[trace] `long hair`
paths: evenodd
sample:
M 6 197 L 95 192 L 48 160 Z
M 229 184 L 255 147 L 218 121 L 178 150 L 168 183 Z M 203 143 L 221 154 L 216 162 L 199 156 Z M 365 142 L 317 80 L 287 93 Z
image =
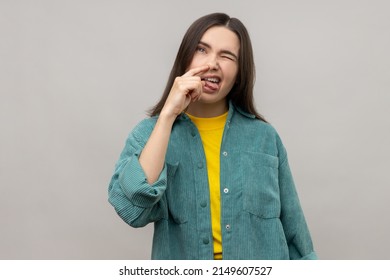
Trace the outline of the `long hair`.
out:
M 184 74 L 191 62 L 195 53 L 197 46 L 205 32 L 210 28 L 216 26 L 224 26 L 236 34 L 240 41 L 240 48 L 238 62 L 238 71 L 235 84 L 227 96 L 227 100 L 229 100 L 240 109 L 256 116 L 256 118 L 266 122 L 266 121 L 256 110 L 254 104 L 253 91 L 255 79 L 255 68 L 251 41 L 248 33 L 241 21 L 235 18 L 231 18 L 227 15 L 223 13 L 214 13 L 202 17 L 195 21 L 188 29 L 184 36 L 180 46 L 174 63 L 167 82 L 166 87 L 160 100 L 149 112 L 150 116 L 158 115 L 161 111 L 166 101 L 174 82 L 175 78 Z

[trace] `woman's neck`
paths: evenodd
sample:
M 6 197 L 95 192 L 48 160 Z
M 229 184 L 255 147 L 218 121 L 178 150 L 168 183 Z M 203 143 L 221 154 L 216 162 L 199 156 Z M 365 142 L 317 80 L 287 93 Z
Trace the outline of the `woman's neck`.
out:
M 221 100 L 220 102 L 216 103 L 204 103 L 200 101 L 197 101 L 189 105 L 187 110 L 185 111 L 187 112 L 191 115 L 196 117 L 207 118 L 216 117 L 221 115 L 228 111 L 228 104 L 226 100 Z

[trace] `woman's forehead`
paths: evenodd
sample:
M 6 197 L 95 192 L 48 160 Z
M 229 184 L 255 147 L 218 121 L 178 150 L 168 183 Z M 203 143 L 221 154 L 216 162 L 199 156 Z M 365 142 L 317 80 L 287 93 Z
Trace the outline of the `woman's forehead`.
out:
M 240 46 L 240 41 L 236 33 L 227 28 L 223 26 L 215 26 L 208 29 L 203 35 L 199 43 L 204 43 L 208 45 L 213 48 L 228 50 L 237 54 L 239 50 Z

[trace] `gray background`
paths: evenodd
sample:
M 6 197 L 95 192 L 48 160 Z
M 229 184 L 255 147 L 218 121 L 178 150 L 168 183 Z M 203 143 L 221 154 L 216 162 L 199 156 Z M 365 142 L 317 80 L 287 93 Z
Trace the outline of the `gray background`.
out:
M 390 104 L 390 3 L 384 0 L 264 1 L 139 1 L 101 0 L 43 1 L 0 0 L 0 259 L 149 259 L 153 225 L 134 230 L 121 221 L 107 201 L 107 186 L 129 131 L 145 116 L 145 111 L 159 99 L 182 37 L 189 24 L 199 17 L 219 10 L 241 19 L 249 30 L 253 43 L 257 68 L 256 103 L 259 109 L 279 132 L 287 148 L 296 183 L 318 255 L 323 259 L 390 259 L 390 245 L 388 241 L 390 234 L 389 210 L 390 122 L 388 108 Z

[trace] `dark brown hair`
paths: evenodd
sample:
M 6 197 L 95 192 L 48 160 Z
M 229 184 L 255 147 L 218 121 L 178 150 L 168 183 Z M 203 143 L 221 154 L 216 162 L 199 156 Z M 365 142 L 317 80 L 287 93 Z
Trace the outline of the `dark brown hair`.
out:
M 255 109 L 253 97 L 253 92 L 255 77 L 255 68 L 251 41 L 248 33 L 241 21 L 235 18 L 231 18 L 227 15 L 222 13 L 214 13 L 202 17 L 195 21 L 189 28 L 184 36 L 170 74 L 166 87 L 160 100 L 149 112 L 150 116 L 158 115 L 162 109 L 170 92 L 172 86 L 176 77 L 183 75 L 190 64 L 192 60 L 197 47 L 204 33 L 210 28 L 216 26 L 224 26 L 235 33 L 238 37 L 240 41 L 240 47 L 238 63 L 238 71 L 235 84 L 227 96 L 227 99 L 232 101 L 233 104 L 240 109 L 256 116 L 256 118 L 265 121 L 265 120 Z

